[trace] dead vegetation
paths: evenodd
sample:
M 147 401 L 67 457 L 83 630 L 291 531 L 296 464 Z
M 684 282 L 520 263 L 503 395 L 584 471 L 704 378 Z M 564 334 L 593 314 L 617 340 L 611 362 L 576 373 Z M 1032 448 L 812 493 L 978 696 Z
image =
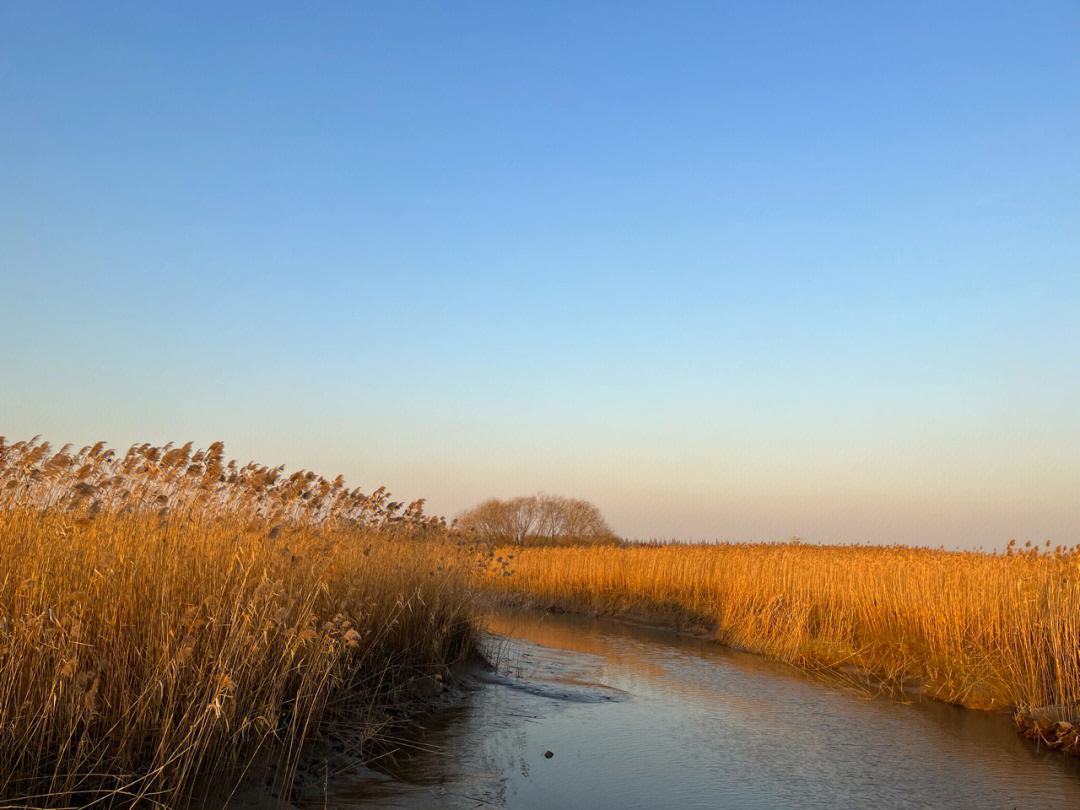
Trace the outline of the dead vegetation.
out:
M 465 583 L 477 566 L 477 556 L 452 544 L 442 521 L 423 515 L 423 502 L 395 503 L 383 489 L 367 494 L 312 474 L 227 461 L 219 443 L 206 450 L 140 445 L 119 456 L 99 444 L 75 452 L 36 441 L 7 444 L 0 441 L 0 802 L 9 807 L 146 806 L 201 805 L 211 788 L 219 795 L 241 780 L 269 778 L 280 795 L 288 797 L 306 742 L 332 728 L 361 755 L 377 742 L 391 710 L 417 681 L 432 678 L 472 650 L 473 630 Z
M 1012 709 L 1031 736 L 1080 753 L 1073 723 L 1080 715 L 1080 552 L 1062 548 L 1009 547 L 1005 554 L 961 553 L 906 547 L 828 547 L 797 543 L 692 545 L 674 544 L 647 547 L 513 548 L 512 575 L 489 578 L 488 587 L 510 598 L 525 598 L 534 605 L 590 613 L 633 616 L 676 625 L 704 627 L 723 643 L 759 652 L 814 671 L 870 674 L 876 684 L 896 692 L 916 687 L 936 698 L 972 707 Z

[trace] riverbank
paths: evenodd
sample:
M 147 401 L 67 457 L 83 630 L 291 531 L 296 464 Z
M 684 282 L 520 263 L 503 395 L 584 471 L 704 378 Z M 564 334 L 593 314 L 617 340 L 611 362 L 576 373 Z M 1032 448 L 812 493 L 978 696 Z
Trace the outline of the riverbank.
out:
M 436 542 L 404 542 L 365 531 L 284 529 L 271 539 L 268 528 L 224 520 L 177 524 L 129 516 L 104 516 L 82 526 L 61 516 L 8 512 L 0 514 L 2 634 L 0 657 L 0 718 L 6 731 L 0 746 L 0 793 L 7 801 L 38 806 L 81 806 L 95 799 L 106 805 L 158 801 L 168 806 L 206 805 L 208 793 L 253 776 L 271 778 L 274 792 L 286 799 L 303 776 L 303 757 L 310 741 L 326 742 L 361 760 L 378 747 L 398 717 L 417 708 L 418 695 L 434 689 L 454 664 L 474 654 L 474 633 L 462 572 L 457 573 L 446 545 Z
M 1043 809 L 1080 806 L 1080 760 L 1037 749 L 1015 733 L 1007 714 L 970 711 L 915 695 L 905 702 L 831 686 L 777 661 L 686 635 L 607 618 L 501 609 L 483 616 L 495 670 L 484 670 L 462 695 L 463 703 L 423 718 L 399 742 L 395 758 L 375 762 L 375 773 L 336 782 L 301 810 L 332 807 L 342 810 L 463 810 L 489 806 L 517 810 L 625 810 L 673 806 L 741 810 L 824 810 L 837 807 L 919 808 L 945 810 L 959 807 Z
M 469 695 L 478 689 L 490 667 L 481 654 L 475 654 L 448 667 L 444 673 L 418 678 L 399 687 L 394 705 L 386 707 L 377 728 L 343 726 L 324 728 L 304 746 L 290 790 L 284 794 L 274 780 L 265 776 L 248 778 L 224 791 L 206 797 L 203 806 L 220 810 L 297 810 L 326 807 L 331 794 L 343 786 L 355 790 L 358 785 L 376 786 L 376 790 L 392 781 L 378 768 L 411 748 L 410 741 L 428 724 L 469 704 Z M 356 732 L 365 733 L 368 743 L 357 745 Z
M 1080 741 L 1068 733 L 1080 707 L 1080 662 L 1074 652 L 1080 645 L 1080 556 L 1072 552 L 995 555 L 908 548 L 829 547 L 788 544 L 671 545 L 618 548 L 502 548 L 498 555 L 509 560 L 512 575 L 488 578 L 488 591 L 513 603 L 590 615 L 623 617 L 706 634 L 724 644 L 772 657 L 812 672 L 862 679 L 900 696 L 915 689 L 938 700 L 972 708 L 1015 712 L 1020 728 L 1028 730 L 1027 718 L 1043 715 L 1039 738 L 1072 753 L 1080 752 Z
M 227 462 L 217 445 L 206 451 L 136 446 L 121 458 L 97 445 L 74 454 L 34 442 L 6 445 L 0 440 L 0 734 L 0 804 L 22 807 L 208 806 L 240 785 L 258 784 L 285 803 L 312 778 L 310 758 L 321 746 L 360 763 L 381 751 L 399 720 L 476 648 L 475 614 L 469 597 L 475 558 L 421 511 L 421 504 L 390 503 L 384 489 L 368 495 L 306 472 L 283 477 L 278 469 Z

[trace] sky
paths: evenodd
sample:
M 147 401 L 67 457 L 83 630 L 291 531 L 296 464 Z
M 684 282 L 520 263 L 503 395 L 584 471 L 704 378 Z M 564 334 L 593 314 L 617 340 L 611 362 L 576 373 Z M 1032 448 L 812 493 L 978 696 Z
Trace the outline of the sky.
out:
M 7 3 L 0 5 L 0 435 L 80 444 L 224 440 L 231 456 L 346 476 L 349 483 L 427 499 L 431 511 L 452 515 L 484 498 L 542 491 L 591 499 L 619 533 L 631 537 L 884 543 L 1000 548 L 1010 539 L 1080 543 L 1080 6 L 1074 2 L 1004 3 L 114 3 Z

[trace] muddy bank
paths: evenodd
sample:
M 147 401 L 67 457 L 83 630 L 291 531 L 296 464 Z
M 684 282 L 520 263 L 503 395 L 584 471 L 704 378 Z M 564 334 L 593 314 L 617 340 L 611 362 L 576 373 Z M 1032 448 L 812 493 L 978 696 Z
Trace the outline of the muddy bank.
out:
M 1023 736 L 1039 745 L 1076 756 L 1080 756 L 1080 725 L 1073 720 L 1077 714 L 1068 707 L 1062 706 L 1049 706 L 1026 712 L 1014 712 L 1014 720 Z
M 306 746 L 290 791 L 283 791 L 271 778 L 263 781 L 247 780 L 229 794 L 212 794 L 201 802 L 204 807 L 243 810 L 299 810 L 311 807 L 326 807 L 330 793 L 342 785 L 368 785 L 372 787 L 391 780 L 373 766 L 381 761 L 392 759 L 406 742 L 433 719 L 467 704 L 470 694 L 478 690 L 493 671 L 489 662 L 477 651 L 473 656 L 441 673 L 416 678 L 402 686 L 393 705 L 386 708 L 378 718 L 366 718 L 351 727 L 326 729 Z

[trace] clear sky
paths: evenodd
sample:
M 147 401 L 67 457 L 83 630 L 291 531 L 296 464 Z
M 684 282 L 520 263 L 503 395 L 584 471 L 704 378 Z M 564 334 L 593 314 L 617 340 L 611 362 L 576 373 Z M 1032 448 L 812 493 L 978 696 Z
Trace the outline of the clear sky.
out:
M 233 456 L 346 475 L 351 483 L 427 498 L 434 511 L 451 514 L 482 498 L 545 491 L 593 499 L 624 535 L 1002 546 L 1010 538 L 1080 543 L 1080 3 L 869 3 L 94 3 L 4 2 L 0 16 L 0 434 L 80 443 L 222 439 Z

